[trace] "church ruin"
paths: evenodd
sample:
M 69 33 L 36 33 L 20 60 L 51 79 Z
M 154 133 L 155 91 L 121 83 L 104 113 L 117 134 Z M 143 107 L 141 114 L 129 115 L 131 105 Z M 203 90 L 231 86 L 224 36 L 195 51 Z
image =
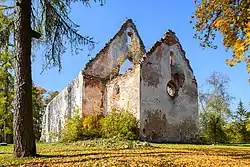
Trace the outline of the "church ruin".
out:
M 156 42 L 147 53 L 135 25 L 131 19 L 127 19 L 121 27 L 114 37 L 108 41 L 102 50 L 92 59 L 87 63 L 85 67 L 72 82 L 71 82 L 49 103 L 43 116 L 42 133 L 41 139 L 48 142 L 54 141 L 58 141 L 58 137 L 51 137 L 55 134 L 60 133 L 65 124 L 66 118 L 71 117 L 74 113 L 75 106 L 78 106 L 83 117 L 93 112 L 99 112 L 105 115 L 114 107 L 123 108 L 129 108 L 139 122 L 139 127 L 140 131 L 139 136 L 141 140 L 153 142 L 195 143 L 198 139 L 198 105 L 197 84 L 192 69 L 179 41 L 174 32 L 169 29 L 160 40 Z M 127 61 L 129 61 L 134 65 L 123 74 L 118 74 L 122 64 Z

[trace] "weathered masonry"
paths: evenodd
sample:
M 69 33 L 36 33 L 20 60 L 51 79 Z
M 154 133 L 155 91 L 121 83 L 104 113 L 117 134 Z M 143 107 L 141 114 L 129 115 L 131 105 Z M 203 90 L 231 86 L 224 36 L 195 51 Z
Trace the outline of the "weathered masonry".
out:
M 52 141 L 57 141 L 59 137 L 54 134 L 59 134 L 65 124 L 66 119 L 74 114 L 75 107 L 79 107 L 82 117 L 92 113 L 101 113 L 106 114 L 111 111 L 111 107 L 125 108 L 129 108 L 139 121 L 140 135 L 141 140 L 154 142 L 195 143 L 198 139 L 198 115 L 197 84 L 192 69 L 179 41 L 174 32 L 168 30 L 160 40 L 156 42 L 150 50 L 146 52 L 142 41 L 134 24 L 129 18 L 121 27 L 117 33 L 94 58 L 87 63 L 85 68 L 78 75 L 62 92 L 49 103 L 43 118 L 42 140 L 49 142 Z M 123 74 L 118 73 L 122 64 L 129 61 L 133 65 Z

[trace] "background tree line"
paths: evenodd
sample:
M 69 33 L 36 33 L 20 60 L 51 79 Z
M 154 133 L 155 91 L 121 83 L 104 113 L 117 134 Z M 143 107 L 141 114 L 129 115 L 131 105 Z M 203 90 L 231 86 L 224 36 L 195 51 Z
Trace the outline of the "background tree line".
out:
M 13 17 L 8 17 L 8 14 L 4 10 L 0 10 L 0 37 L 1 35 L 0 42 L 0 142 L 4 142 L 13 143 L 13 127 L 14 105 L 14 59 L 15 61 L 14 52 L 14 47 L 12 37 L 14 30 Z M 32 103 L 33 127 L 36 140 L 39 140 L 41 135 L 41 128 L 42 118 L 46 105 L 59 93 L 56 91 L 48 91 L 36 85 L 32 84 Z
M 13 141 L 13 105 L 14 88 L 13 63 L 10 54 L 11 53 L 7 50 L 4 52 L 0 52 L 0 142 L 5 142 L 12 143 Z M 34 131 L 36 140 L 39 140 L 41 135 L 41 130 L 42 118 L 46 105 L 59 93 L 56 91 L 48 91 L 43 88 L 40 87 L 33 84 L 32 89 L 32 99 L 33 115 L 33 119 Z
M 201 142 L 210 144 L 223 143 L 250 143 L 250 112 L 244 106 L 243 102 L 240 100 L 237 108 L 235 112 L 230 109 L 230 105 L 232 102 L 233 98 L 228 91 L 230 81 L 228 77 L 222 73 L 214 72 L 207 80 L 206 84 L 202 86 L 199 92 L 199 100 L 200 132 Z

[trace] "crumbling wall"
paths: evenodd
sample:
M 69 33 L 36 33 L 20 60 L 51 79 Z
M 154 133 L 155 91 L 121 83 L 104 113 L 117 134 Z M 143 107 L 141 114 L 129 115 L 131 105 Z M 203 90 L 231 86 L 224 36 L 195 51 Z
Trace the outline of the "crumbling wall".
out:
M 99 78 L 91 76 L 84 76 L 85 86 L 84 84 L 85 88 L 83 90 L 84 97 L 83 98 L 82 107 L 82 111 L 83 117 L 87 116 L 89 114 L 102 114 L 104 110 L 103 107 L 104 93 L 105 85 L 105 81 Z
M 106 112 L 110 112 L 113 106 L 119 109 L 127 109 L 133 113 L 135 117 L 136 117 L 138 121 L 140 117 L 140 65 L 136 65 L 133 69 L 128 70 L 125 74 L 119 76 L 110 81 L 106 84 L 106 88 L 105 93 L 106 91 L 105 99 L 104 103 L 105 103 Z
M 140 135 L 141 139 L 154 142 L 175 142 L 188 143 L 197 142 L 198 136 L 198 113 L 197 90 L 197 84 L 188 61 L 185 57 L 184 53 L 177 39 L 176 39 L 171 36 L 158 41 L 148 54 L 146 60 L 142 63 L 141 78 L 141 104 L 140 127 Z M 175 94 L 168 93 L 168 88 L 169 82 L 176 88 Z
M 103 108 L 105 107 L 104 97 L 105 99 L 105 87 L 106 83 L 119 75 L 119 70 L 121 66 L 127 59 L 135 65 L 137 65 L 141 59 L 141 58 L 145 52 L 144 46 L 141 40 L 133 22 L 129 19 L 123 24 L 121 28 L 118 32 L 106 45 L 97 55 L 96 57 L 92 59 L 89 63 L 88 62 L 84 71 L 84 79 L 86 83 L 84 91 L 83 108 L 83 115 L 93 112 L 97 112 L 99 113 L 103 112 L 107 112 L 107 109 Z
M 130 22 L 126 22 L 118 32 L 106 45 L 97 55 L 97 56 L 90 61 L 86 66 L 84 73 L 85 74 L 89 76 L 92 76 L 104 79 L 105 78 L 109 77 L 114 74 L 118 74 L 119 68 L 122 63 L 127 59 L 128 59 L 135 64 L 137 64 L 145 52 L 145 50 L 137 31 L 136 31 L 134 26 L 135 25 Z M 130 53 L 130 49 L 137 50 L 132 53 L 132 56 Z M 132 38 L 133 39 L 133 43 L 131 43 Z
M 42 139 L 46 141 L 54 141 L 58 140 L 58 137 L 52 137 L 59 133 L 64 126 L 67 117 L 73 116 L 72 115 L 75 107 L 78 106 L 82 114 L 80 115 L 84 116 L 89 113 L 94 112 L 104 112 L 105 86 L 108 80 L 110 80 L 118 75 L 120 66 L 127 58 L 134 64 L 138 64 L 145 50 L 144 46 L 134 24 L 131 19 L 128 19 L 121 27 L 114 37 L 108 41 L 103 49 L 92 59 L 87 63 L 85 69 L 79 74 L 77 78 L 73 81 L 55 98 L 47 105 L 46 111 L 43 118 Z
M 48 142 L 51 142 L 58 141 L 60 134 L 61 131 L 64 127 L 66 121 L 69 117 L 73 116 L 75 108 L 78 107 L 81 115 L 82 107 L 83 86 L 84 84 L 82 72 L 80 72 L 77 77 L 52 100 L 47 106 L 44 115 L 43 114 L 42 133 L 41 140 Z
M 58 141 L 60 132 L 64 127 L 66 120 L 74 114 L 74 108 L 78 106 L 83 117 L 90 113 L 106 113 L 110 111 L 112 107 L 116 107 L 125 109 L 129 108 L 140 122 L 140 137 L 144 140 L 156 142 L 182 142 L 189 143 L 197 141 L 198 129 L 198 116 L 197 85 L 191 67 L 179 42 L 173 32 L 169 32 L 149 50 L 146 57 L 144 46 L 134 25 L 131 19 L 128 19 L 117 33 L 94 58 L 87 63 L 85 69 L 56 97 L 48 104 L 43 119 L 42 135 L 41 139 L 45 141 Z M 119 75 L 119 69 L 126 59 L 133 63 L 133 68 L 123 75 Z

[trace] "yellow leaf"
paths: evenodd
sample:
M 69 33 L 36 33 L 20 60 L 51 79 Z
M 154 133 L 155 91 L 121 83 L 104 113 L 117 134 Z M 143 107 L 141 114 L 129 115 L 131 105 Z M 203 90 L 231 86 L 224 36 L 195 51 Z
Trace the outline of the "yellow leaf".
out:
M 237 60 L 234 60 L 231 62 L 231 66 L 235 66 L 237 62 L 235 61 Z
M 250 20 L 247 24 L 248 29 L 250 29 Z
M 226 59 L 226 64 L 229 64 L 230 62 L 230 60 L 228 59 Z
M 217 19 L 216 23 L 215 21 L 214 27 L 219 28 L 224 24 L 224 20 L 222 19 Z

